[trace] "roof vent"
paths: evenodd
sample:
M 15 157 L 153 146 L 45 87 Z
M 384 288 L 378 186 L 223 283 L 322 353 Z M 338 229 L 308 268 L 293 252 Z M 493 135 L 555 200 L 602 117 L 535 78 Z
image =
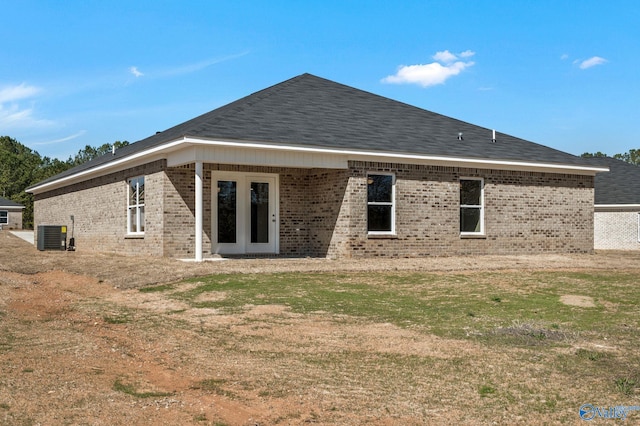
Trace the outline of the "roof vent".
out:
M 112 155 L 115 155 L 116 149 L 116 147 L 114 143 L 112 146 Z
M 463 133 L 461 132 L 459 132 L 457 138 L 457 140 L 462 141 L 463 139 Z
M 496 142 L 496 132 L 494 128 L 492 131 L 492 138 L 491 142 L 494 143 Z

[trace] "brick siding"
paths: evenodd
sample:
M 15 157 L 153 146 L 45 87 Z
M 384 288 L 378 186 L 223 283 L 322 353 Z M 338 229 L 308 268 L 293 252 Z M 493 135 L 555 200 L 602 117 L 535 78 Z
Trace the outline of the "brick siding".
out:
M 12 207 L 4 208 L 0 207 L 0 211 L 7 211 L 7 223 L 0 223 L 0 229 L 21 230 L 22 226 L 23 208 L 10 208 Z
M 590 252 L 593 248 L 593 177 L 586 176 L 379 163 L 351 162 L 347 170 L 309 169 L 205 164 L 203 181 L 203 251 L 211 252 L 212 171 L 279 174 L 279 245 L 281 256 L 356 257 L 392 256 L 397 257 L 466 254 L 500 254 L 558 252 Z M 194 166 L 167 168 L 165 160 L 152 163 L 38 195 L 35 202 L 35 225 L 47 224 L 70 225 L 69 216 L 75 214 L 75 232 L 77 249 L 176 257 L 194 257 L 195 225 Z M 392 237 L 367 236 L 367 191 L 366 176 L 368 172 L 390 172 L 396 175 L 396 235 Z M 482 177 L 485 184 L 485 238 L 461 238 L 459 231 L 459 177 Z M 145 175 L 145 202 L 146 230 L 143 238 L 129 238 L 126 234 L 127 178 Z
M 637 210 L 635 211 L 597 211 L 594 215 L 594 249 L 640 250 L 639 233 L 639 215 Z

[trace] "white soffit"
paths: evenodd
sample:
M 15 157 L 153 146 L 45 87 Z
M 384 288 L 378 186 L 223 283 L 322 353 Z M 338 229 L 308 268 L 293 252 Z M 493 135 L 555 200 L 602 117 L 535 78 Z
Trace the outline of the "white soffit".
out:
M 304 146 L 270 144 L 261 142 L 212 140 L 186 137 L 168 142 L 98 166 L 31 188 L 29 192 L 36 194 L 79 182 L 89 179 L 166 158 L 169 166 L 174 166 L 192 163 L 197 159 L 200 161 L 233 164 L 258 165 L 306 168 L 331 168 L 344 169 L 348 167 L 348 161 L 363 161 L 490 169 L 554 173 L 562 173 L 594 176 L 596 173 L 609 171 L 608 167 L 580 166 L 576 165 L 503 160 L 468 158 L 351 150 L 332 148 L 316 148 Z

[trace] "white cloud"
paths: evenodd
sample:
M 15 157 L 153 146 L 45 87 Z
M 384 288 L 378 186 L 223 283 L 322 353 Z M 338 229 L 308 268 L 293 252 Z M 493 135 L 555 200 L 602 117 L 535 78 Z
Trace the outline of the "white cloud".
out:
M 565 54 L 561 55 L 560 59 L 563 60 L 565 60 L 569 58 L 569 55 L 568 54 Z
M 451 77 L 459 74 L 464 70 L 476 64 L 471 61 L 465 62 L 458 59 L 472 57 L 476 53 L 468 50 L 456 55 L 446 50 L 436 53 L 432 58 L 437 61 L 428 64 L 406 65 L 400 66 L 396 74 L 385 77 L 381 82 L 393 84 L 417 84 L 426 87 L 442 84 Z
M 42 90 L 34 86 L 30 86 L 23 83 L 16 86 L 10 86 L 0 89 L 0 104 L 7 102 L 13 102 L 18 100 L 23 99 L 29 98 L 34 96 Z
M 24 107 L 18 102 L 35 96 L 42 91 L 40 88 L 23 83 L 19 85 L 7 86 L 0 89 L 0 127 L 9 130 L 19 128 L 38 128 L 50 126 L 54 123 L 49 120 L 39 119 L 35 118 L 33 107 Z
M 7 108 L 0 104 L 0 128 L 10 129 L 23 128 L 31 129 L 51 126 L 55 123 L 49 120 L 39 119 L 34 117 L 32 108 L 21 108 L 17 105 L 12 105 Z
M 609 61 L 601 57 L 595 56 L 580 62 L 579 67 L 581 69 L 586 69 L 590 68 L 594 66 L 600 65 L 605 63 Z
M 59 143 L 64 142 L 75 139 L 85 134 L 87 130 L 81 130 L 81 131 L 66 137 L 49 141 L 34 143 L 31 145 L 37 146 L 46 145 L 50 145 Z
M 437 52 L 432 58 L 437 61 L 444 63 L 450 63 L 455 61 L 459 58 L 458 57 L 447 50 L 439 52 Z
M 145 75 L 137 69 L 139 68 L 133 66 L 129 68 L 131 73 L 132 74 L 137 78 Z
M 212 58 L 199 62 L 177 66 L 175 67 L 159 71 L 158 75 L 167 77 L 187 74 L 199 71 L 213 65 L 235 59 L 250 54 L 246 51 L 236 54 L 234 54 L 223 57 Z

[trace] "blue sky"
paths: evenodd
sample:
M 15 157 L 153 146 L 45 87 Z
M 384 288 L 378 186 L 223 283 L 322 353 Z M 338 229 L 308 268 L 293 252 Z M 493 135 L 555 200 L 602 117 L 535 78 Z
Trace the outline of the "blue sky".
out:
M 261 89 L 306 72 L 578 155 L 586 151 L 613 154 L 640 148 L 640 1 L 528 0 L 312 1 L 140 1 L 3 1 L 0 31 L 0 135 L 9 135 L 43 155 L 65 159 L 87 145 L 95 146 L 119 140 L 134 142 Z

